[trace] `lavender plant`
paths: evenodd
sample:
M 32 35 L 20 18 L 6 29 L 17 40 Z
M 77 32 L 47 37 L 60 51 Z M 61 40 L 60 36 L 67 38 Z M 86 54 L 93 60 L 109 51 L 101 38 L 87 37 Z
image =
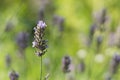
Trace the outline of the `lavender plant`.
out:
M 89 39 L 88 43 L 90 46 L 94 37 L 95 32 L 97 28 L 97 24 L 95 23 L 93 24 L 92 24 L 89 30 Z
M 110 60 L 110 65 L 108 71 L 108 72 L 105 77 L 105 80 L 112 80 L 113 76 L 118 72 L 120 63 L 120 55 L 115 53 L 115 55 L 113 55 L 111 62 Z
M 45 22 L 41 21 L 39 21 L 36 27 L 34 27 L 35 32 L 34 33 L 34 41 L 31 43 L 33 44 L 32 47 L 34 47 L 36 49 L 36 53 L 35 54 L 40 57 L 41 57 L 41 73 L 40 80 L 42 80 L 42 56 L 46 53 L 47 43 L 47 42 L 44 38 L 44 32 L 47 25 L 46 26 Z
M 16 73 L 13 69 L 9 74 L 9 76 L 10 80 L 18 80 L 19 76 L 18 73 Z
M 70 70 L 71 58 L 68 56 L 64 56 L 62 62 L 63 67 L 62 68 L 64 73 L 66 73 L 70 72 Z
M 27 45 L 29 35 L 28 34 L 27 32 L 21 32 L 19 33 L 18 34 L 16 40 L 17 46 L 18 44 L 19 51 L 21 55 L 24 55 L 24 50 L 27 48 L 28 44 Z
M 100 12 L 96 13 L 95 17 L 94 15 L 95 21 L 95 22 L 97 25 L 99 30 L 102 32 L 105 30 L 105 25 L 108 19 L 107 10 L 106 8 L 103 8 Z
M 104 24 L 106 22 L 107 18 L 107 9 L 104 8 L 101 10 L 101 14 L 98 20 L 100 24 Z
M 111 74 L 115 74 L 118 70 L 120 62 L 120 55 L 119 54 L 115 54 L 112 59 L 110 66 L 110 72 Z

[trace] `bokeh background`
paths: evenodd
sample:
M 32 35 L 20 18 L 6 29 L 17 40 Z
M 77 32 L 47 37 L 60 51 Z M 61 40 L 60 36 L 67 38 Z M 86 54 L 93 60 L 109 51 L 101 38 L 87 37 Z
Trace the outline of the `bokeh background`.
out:
M 37 24 L 39 20 L 44 20 L 47 26 L 45 33 L 45 37 L 48 41 L 48 46 L 46 54 L 43 57 L 43 78 L 49 73 L 50 75 L 48 80 L 97 80 L 120 80 L 120 73 L 119 69 L 120 55 L 119 56 L 120 50 L 120 0 L 0 0 L 0 80 L 9 80 L 9 71 L 15 70 L 19 75 L 19 80 L 39 80 L 40 76 L 40 57 L 35 55 L 35 50 L 32 46 L 32 42 L 34 39 L 34 31 L 33 29 Z M 72 64 L 71 72 L 65 74 L 62 69 L 62 60 L 65 55 L 71 56 L 71 66 Z M 104 22 L 100 22 L 102 18 Z M 115 73 L 113 73 L 114 71 L 115 69 Z

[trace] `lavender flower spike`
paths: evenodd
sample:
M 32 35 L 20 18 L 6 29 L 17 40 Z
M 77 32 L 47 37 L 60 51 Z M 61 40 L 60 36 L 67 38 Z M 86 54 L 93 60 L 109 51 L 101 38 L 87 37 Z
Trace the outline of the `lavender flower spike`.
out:
M 38 56 L 43 56 L 41 55 L 45 54 L 47 46 L 47 42 L 44 38 L 43 40 L 44 36 L 44 32 L 47 25 L 46 26 L 45 22 L 41 21 L 40 20 L 35 28 L 34 26 L 34 32 L 35 30 L 34 35 L 34 41 L 32 43 L 33 45 L 31 46 L 37 49 L 36 52 L 37 57 Z

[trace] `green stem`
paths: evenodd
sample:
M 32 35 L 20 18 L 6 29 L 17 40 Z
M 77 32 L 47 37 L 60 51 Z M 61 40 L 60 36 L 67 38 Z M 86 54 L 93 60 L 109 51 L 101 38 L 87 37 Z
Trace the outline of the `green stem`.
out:
M 41 58 L 40 63 L 41 61 L 40 65 L 41 67 L 40 72 L 41 72 L 40 76 L 40 80 L 42 80 L 42 55 Z

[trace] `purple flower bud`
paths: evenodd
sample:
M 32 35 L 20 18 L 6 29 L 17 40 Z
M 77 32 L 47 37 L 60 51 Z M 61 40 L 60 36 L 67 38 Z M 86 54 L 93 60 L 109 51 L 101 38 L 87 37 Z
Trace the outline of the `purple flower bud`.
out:
M 32 47 L 36 47 L 37 46 L 37 42 L 35 41 L 32 42 Z
M 45 28 L 47 25 L 46 26 L 45 22 L 41 21 L 39 21 L 37 25 L 37 28 Z
M 93 36 L 97 27 L 96 23 L 95 25 L 94 23 L 90 28 L 90 37 L 94 37 Z
M 63 70 L 64 73 L 70 72 L 70 68 L 69 70 L 71 62 L 71 58 L 68 56 L 64 56 L 62 62 L 63 68 L 62 66 Z
M 95 24 L 92 24 L 91 28 L 90 26 L 89 34 L 89 38 L 88 45 L 90 45 L 92 43 L 93 37 L 97 27 L 97 24 L 93 23 Z
M 14 70 L 10 72 L 9 75 L 10 80 L 18 80 L 19 77 L 18 72 L 17 74 Z
M 101 25 L 105 23 L 107 20 L 107 9 L 103 8 L 100 12 L 98 12 L 94 15 L 95 21 Z
M 118 67 L 120 63 L 120 55 L 119 54 L 115 54 L 112 59 L 110 66 L 110 71 L 113 75 L 114 74 L 118 71 Z
M 105 8 L 101 11 L 101 16 L 100 23 L 103 24 L 105 23 L 107 18 L 106 19 L 107 11 Z
M 119 54 L 115 54 L 113 58 L 114 61 L 118 63 L 120 63 L 120 55 Z
M 18 46 L 20 50 L 23 50 L 27 47 L 28 37 L 29 36 L 28 33 L 24 32 L 20 32 L 17 36 L 16 41 Z

